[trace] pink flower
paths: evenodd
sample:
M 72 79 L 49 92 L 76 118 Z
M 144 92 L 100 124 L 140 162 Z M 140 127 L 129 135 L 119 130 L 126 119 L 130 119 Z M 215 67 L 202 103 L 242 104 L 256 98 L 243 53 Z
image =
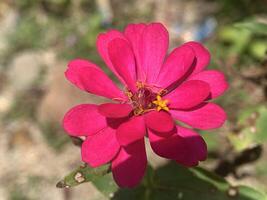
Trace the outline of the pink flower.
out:
M 199 161 L 205 160 L 207 155 L 207 147 L 202 137 L 193 130 L 182 126 L 181 123 L 175 124 L 176 120 L 197 129 L 204 130 L 213 129 L 222 126 L 226 119 L 226 115 L 222 108 L 208 101 L 223 94 L 228 86 L 224 76 L 221 72 L 214 70 L 205 70 L 210 60 L 210 55 L 207 49 L 197 42 L 188 42 L 174 49 L 170 54 L 166 56 L 168 48 L 168 32 L 162 24 L 157 23 L 149 24 L 129 24 L 123 32 L 111 30 L 98 36 L 97 43 L 98 51 L 106 64 L 124 86 L 123 90 L 119 89 L 98 66 L 89 61 L 78 59 L 71 61 L 65 74 L 67 79 L 79 88 L 88 92 L 111 99 L 113 102 L 99 105 L 89 104 L 82 104 L 75 107 L 66 113 L 63 122 L 64 129 L 72 136 L 86 136 L 81 149 L 82 160 L 94 168 L 111 162 L 112 173 L 117 184 L 122 187 L 134 187 L 140 182 L 146 170 L 147 160 L 145 149 L 144 137 L 148 136 L 153 151 L 161 157 L 174 160 L 179 164 L 190 167 L 198 165 Z

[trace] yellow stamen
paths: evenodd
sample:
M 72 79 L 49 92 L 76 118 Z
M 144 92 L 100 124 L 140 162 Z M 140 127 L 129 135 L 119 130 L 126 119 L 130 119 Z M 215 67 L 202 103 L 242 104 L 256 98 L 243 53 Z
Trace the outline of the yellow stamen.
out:
M 169 111 L 169 109 L 167 105 L 169 101 L 167 99 L 165 100 L 162 99 L 160 95 L 157 95 L 157 100 L 153 101 L 153 102 L 157 107 L 157 111 L 163 110 L 168 111 Z
M 133 96 L 132 92 L 128 91 L 125 91 L 126 96 L 127 96 L 130 100 Z

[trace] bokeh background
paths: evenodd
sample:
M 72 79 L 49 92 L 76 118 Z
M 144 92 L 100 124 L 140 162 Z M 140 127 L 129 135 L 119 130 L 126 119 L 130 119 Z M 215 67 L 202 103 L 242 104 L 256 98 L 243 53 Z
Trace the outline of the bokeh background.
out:
M 56 183 L 69 172 L 81 163 L 79 149 L 61 128 L 61 120 L 65 112 L 74 105 L 84 102 L 101 103 L 103 100 L 82 92 L 75 88 L 65 80 L 64 73 L 68 60 L 79 57 L 89 59 L 102 66 L 105 71 L 110 74 L 100 59 L 95 46 L 96 38 L 99 33 L 111 28 L 122 30 L 124 26 L 130 23 L 158 21 L 164 23 L 170 32 L 171 44 L 170 49 L 186 41 L 193 40 L 202 41 L 210 50 L 213 57 L 209 68 L 222 70 L 229 80 L 230 88 L 225 95 L 216 101 L 227 110 L 229 121 L 220 129 L 202 133 L 208 143 L 209 151 L 209 158 L 202 166 L 224 177 L 233 184 L 243 184 L 252 186 L 263 191 L 267 191 L 267 110 L 265 106 L 267 101 L 267 0 L 261 0 L 111 0 L 0 0 L 0 200 L 46 200 L 107 199 L 91 184 L 83 184 L 70 190 L 55 188 Z M 156 167 L 165 162 L 157 159 L 150 152 L 152 166 Z

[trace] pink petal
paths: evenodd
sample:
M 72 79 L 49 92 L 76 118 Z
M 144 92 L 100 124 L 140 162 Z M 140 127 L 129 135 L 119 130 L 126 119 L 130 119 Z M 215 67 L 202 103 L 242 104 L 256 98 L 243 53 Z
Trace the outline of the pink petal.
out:
M 193 50 L 190 46 L 186 45 L 183 45 L 173 50 L 166 60 L 160 71 L 159 75 L 155 83 L 163 88 L 166 88 L 172 84 L 173 83 L 180 79 L 184 76 L 189 72 L 195 58 L 195 54 Z
M 72 68 L 85 67 L 89 67 L 87 66 L 92 67 L 90 66 L 95 67 L 97 68 L 97 66 L 93 63 L 90 62 L 90 61 L 83 59 L 78 58 L 73 60 L 72 60 L 68 63 L 68 67 Z
M 162 132 L 166 133 L 172 131 L 172 128 L 173 130 L 175 123 L 174 125 L 174 121 L 172 118 L 170 114 L 164 111 L 159 111 L 161 112 L 156 111 L 152 111 L 144 115 L 145 117 L 145 122 L 147 127 L 153 130 L 158 132 Z
M 209 84 L 206 83 L 202 81 L 197 80 L 193 80 L 191 81 L 187 81 L 182 84 L 183 85 L 178 86 L 175 90 L 164 96 L 164 99 L 168 99 L 169 101 L 169 106 L 170 108 L 181 109 L 186 109 L 191 108 L 203 102 L 208 97 L 210 93 L 210 89 Z
M 196 57 L 196 64 L 193 73 L 194 74 L 198 73 L 204 69 L 209 65 L 210 61 L 210 56 L 211 58 L 209 51 L 200 43 L 193 41 L 183 44 L 190 46 L 194 50 Z
M 146 156 L 144 140 L 142 139 L 128 146 L 127 147 L 127 151 L 123 148 L 122 148 L 117 156 L 112 162 L 112 171 L 114 179 L 119 186 L 122 187 L 132 188 L 138 185 L 142 179 L 145 173 L 147 164 L 147 158 Z
M 72 83 L 82 90 L 101 96 L 103 96 L 112 99 L 124 99 L 126 98 L 122 91 L 112 82 L 109 78 L 99 67 L 94 64 L 84 60 L 74 60 L 69 63 L 67 71 L 65 73 L 66 78 Z
M 93 135 L 107 126 L 106 118 L 98 113 L 97 106 L 92 104 L 83 104 L 76 106 L 69 110 L 65 115 L 63 121 L 63 126 L 66 131 L 67 132 L 72 136 L 84 136 Z
M 178 131 L 177 134 L 182 137 L 185 142 L 186 142 L 187 150 L 187 156 L 185 157 L 190 158 L 191 156 L 191 159 L 182 159 L 182 160 L 178 158 L 176 161 L 181 164 L 187 166 L 195 166 L 194 163 L 198 164 L 199 163 L 195 161 L 202 161 L 206 160 L 207 156 L 207 146 L 203 138 L 197 133 L 191 129 L 179 126 L 177 126 Z
M 136 59 L 137 69 L 137 76 L 139 80 L 142 80 L 142 77 L 145 77 L 145 75 L 140 62 L 141 61 L 140 54 L 141 51 L 140 51 L 142 43 L 141 41 L 143 32 L 145 30 L 146 26 L 146 25 L 141 23 L 139 24 L 129 24 L 125 29 L 124 33 L 127 38 L 130 42 L 132 46 L 134 54 Z
M 87 163 L 92 167 L 96 167 L 100 166 L 109 162 L 115 157 L 118 152 L 120 148 L 120 147 L 117 141 L 116 136 L 115 130 L 107 127 L 95 135 L 93 136 L 88 136 L 84 142 L 83 143 L 81 148 L 82 160 Z
M 211 98 L 215 98 L 221 95 L 226 91 L 228 87 L 228 83 L 227 83 L 224 75 L 222 72 L 214 70 L 207 70 L 203 71 L 190 77 L 189 80 L 200 80 L 205 82 L 209 84 L 211 93 Z
M 175 160 L 180 164 L 187 166 L 196 166 L 198 163 L 198 161 L 205 160 L 207 155 L 207 147 L 205 142 L 200 135 L 199 135 L 192 130 L 180 126 L 176 126 L 175 132 L 172 136 L 167 138 L 159 136 L 152 131 L 149 131 L 149 138 L 151 146 L 154 152 L 160 156 L 166 158 L 170 159 Z
M 182 139 L 182 137 L 177 134 L 177 128 L 174 129 L 174 133 L 172 136 L 168 137 L 162 137 L 157 134 L 152 130 L 148 130 L 148 134 L 150 143 L 153 150 L 156 154 L 162 157 L 175 160 L 179 158 L 179 157 L 183 158 L 187 151 L 186 146 Z
M 108 48 L 109 56 L 112 63 L 117 72 L 123 79 L 127 85 L 130 90 L 134 92 L 136 91 L 136 71 L 132 72 L 128 70 L 131 69 L 135 69 L 135 59 L 130 45 L 126 40 L 122 39 L 116 38 L 109 43 Z
M 127 104 L 118 104 L 110 103 L 106 103 L 98 106 L 98 110 L 100 114 L 106 117 L 111 118 L 118 118 L 127 117 L 130 113 L 132 110 L 132 109 L 131 105 Z
M 222 108 L 217 105 L 213 103 L 207 103 L 192 109 L 186 111 L 170 110 L 170 112 L 174 118 L 191 126 L 198 129 L 204 130 L 213 129 L 221 127 L 224 123 L 227 117 L 226 114 Z
M 140 65 L 142 68 L 144 73 L 142 73 L 140 78 L 142 82 L 149 83 L 154 83 L 157 77 L 165 57 L 168 48 L 168 44 L 169 40 L 168 33 L 166 29 L 162 24 L 158 23 L 152 23 L 147 26 L 143 32 L 142 39 L 139 41 L 141 42 L 139 50 L 140 60 Z
M 106 33 L 100 33 L 97 39 L 97 48 L 99 53 L 106 64 L 110 69 L 118 78 L 122 83 L 126 85 L 125 81 L 124 80 L 119 74 L 111 61 L 109 56 L 108 47 L 111 41 L 118 38 L 124 40 L 128 41 L 127 40 L 123 34 L 123 33 L 120 32 L 116 30 L 111 30 Z M 130 73 L 130 74 L 134 75 L 136 72 L 135 66 L 130 66 L 133 67 L 128 69 Z M 130 67 L 129 65 L 128 67 Z
M 127 122 L 130 118 L 130 116 L 126 116 L 128 117 L 118 118 L 106 118 L 107 124 L 109 127 L 114 129 L 118 129 L 119 126 L 123 123 Z
M 117 136 L 118 141 L 122 146 L 126 146 L 141 139 L 145 136 L 146 132 L 145 124 L 144 121 L 143 116 L 138 116 L 140 117 L 133 117 L 128 121 L 124 123 L 121 124 L 117 130 L 116 134 Z

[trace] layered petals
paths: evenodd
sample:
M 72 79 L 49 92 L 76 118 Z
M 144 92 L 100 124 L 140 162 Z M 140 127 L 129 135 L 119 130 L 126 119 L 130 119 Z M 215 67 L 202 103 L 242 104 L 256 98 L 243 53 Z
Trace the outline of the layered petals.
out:
M 141 53 L 141 60 L 140 62 L 143 69 L 145 73 L 145 77 L 144 77 L 147 83 L 153 83 L 157 77 L 164 59 L 167 52 L 168 47 L 169 43 L 169 37 L 168 32 L 164 26 L 162 24 L 158 23 L 152 23 L 147 26 L 143 33 L 142 40 Z
M 76 106 L 69 110 L 65 115 L 63 121 L 63 126 L 65 130 L 69 135 L 74 136 L 87 136 L 96 134 L 98 132 L 107 126 L 106 118 L 100 114 L 99 113 L 97 107 L 97 105 L 89 104 L 82 104 L 77 106 Z
M 112 41 L 115 39 L 121 39 L 127 41 L 127 40 L 123 33 L 120 32 L 116 30 L 111 30 L 106 33 L 102 33 L 98 35 L 96 46 L 97 44 L 97 48 L 100 55 L 106 64 L 110 69 L 117 77 L 123 84 L 126 84 L 123 78 L 123 77 L 120 76 L 110 59 L 108 47 L 111 41 Z M 134 68 L 130 68 L 128 69 L 134 76 L 135 72 L 135 65 Z
M 150 130 L 148 134 L 151 146 L 154 152 L 160 156 L 166 158 L 170 159 L 175 160 L 179 163 L 186 166 L 197 166 L 198 162 L 206 159 L 207 153 L 207 148 L 206 144 L 201 136 L 194 132 L 193 130 L 179 126 L 176 126 L 175 133 L 171 136 L 167 138 L 161 137 Z
M 152 23 L 146 26 L 144 25 L 135 25 L 137 26 L 132 25 L 131 27 L 127 28 L 125 32 L 132 42 L 136 42 L 139 44 L 133 44 L 133 46 L 137 61 L 139 67 L 138 68 L 139 72 L 138 73 L 138 80 L 148 83 L 153 83 L 157 77 L 166 54 L 168 48 L 169 38 L 168 33 L 166 29 L 162 24 L 158 23 Z M 137 33 L 133 34 L 133 30 L 137 27 L 135 26 L 142 27 Z
M 116 157 L 112 162 L 112 171 L 114 179 L 119 186 L 121 187 L 125 187 L 129 188 L 137 186 L 140 182 L 144 176 L 147 164 L 147 158 L 145 150 L 144 138 L 140 140 L 132 144 L 127 146 L 127 149 L 123 148 L 122 147 L 120 151 Z
M 195 54 L 192 48 L 188 45 L 183 45 L 173 50 L 167 58 L 161 69 L 157 79 L 156 81 L 156 85 L 158 85 L 162 88 L 166 88 L 188 74 L 195 59 Z
M 144 120 L 143 116 L 137 116 L 139 117 L 134 117 L 130 119 L 130 120 L 126 122 L 121 124 L 117 130 L 116 134 L 118 142 L 123 146 L 126 146 L 141 139 L 145 136 L 146 132 L 146 129 Z
M 74 60 L 69 63 L 67 71 L 65 73 L 66 78 L 72 83 L 82 90 L 84 90 L 90 93 L 112 99 L 124 99 L 126 98 L 122 91 L 116 86 L 113 82 L 99 67 L 92 63 L 88 61 L 78 59 L 80 60 Z
M 96 135 L 92 136 L 88 136 L 84 142 L 83 143 L 81 148 L 82 160 L 87 163 L 91 166 L 93 167 L 97 167 L 107 163 L 111 161 L 117 154 L 120 148 L 120 146 L 117 141 L 115 133 L 115 130 L 108 127 L 106 127 L 106 128 L 98 132 Z
M 128 87 L 132 92 L 136 92 L 136 79 L 135 60 L 134 55 L 130 45 L 126 40 L 118 38 L 116 38 L 109 43 L 108 48 L 109 57 L 113 65 L 113 66 L 117 72 L 124 81 Z
M 120 118 L 127 117 L 130 113 L 132 110 L 132 109 L 131 105 L 127 104 L 118 104 L 110 103 L 106 103 L 98 106 L 98 110 L 100 114 L 106 117 L 111 118 Z
M 156 111 L 152 111 L 144 115 L 145 119 L 145 122 L 147 127 L 157 132 L 162 133 L 163 136 L 166 132 L 166 136 L 169 135 L 168 132 L 172 131 L 172 130 L 174 127 L 175 123 L 170 114 L 164 111 L 159 111 L 161 112 Z
M 195 80 L 190 80 L 192 81 L 187 81 L 182 84 L 174 90 L 165 96 L 163 97 L 169 100 L 169 106 L 170 108 L 181 109 L 186 109 L 194 107 L 198 105 L 204 101 L 209 95 L 210 93 L 210 89 L 209 84 L 208 84 L 203 81 Z
M 223 73 L 219 71 L 215 70 L 205 70 L 207 71 L 203 71 L 190 77 L 189 80 L 200 80 L 205 82 L 209 84 L 210 88 L 210 92 L 211 94 L 210 98 L 215 98 L 221 95 L 227 90 L 228 86 L 228 84 Z
M 182 45 L 189 46 L 194 50 L 196 58 L 196 60 L 193 72 L 191 73 L 194 74 L 198 73 L 203 70 L 209 65 L 211 56 L 209 52 L 201 43 L 193 41 L 191 41 L 184 44 Z
M 147 25 L 146 25 L 142 23 L 138 24 L 130 24 L 125 28 L 124 33 L 126 37 L 130 42 L 136 59 L 137 69 L 137 78 L 141 80 L 141 77 L 145 77 L 145 75 L 140 62 L 141 61 L 140 54 L 140 50 L 142 43 L 142 41 L 141 43 L 143 33 Z
M 213 103 L 203 103 L 203 104 L 198 106 L 198 107 L 191 109 L 182 111 L 178 110 L 170 110 L 171 115 L 177 120 L 178 120 L 191 126 L 198 129 L 204 130 L 213 129 L 221 127 L 224 123 L 227 117 L 226 114 L 223 109 L 219 106 Z

